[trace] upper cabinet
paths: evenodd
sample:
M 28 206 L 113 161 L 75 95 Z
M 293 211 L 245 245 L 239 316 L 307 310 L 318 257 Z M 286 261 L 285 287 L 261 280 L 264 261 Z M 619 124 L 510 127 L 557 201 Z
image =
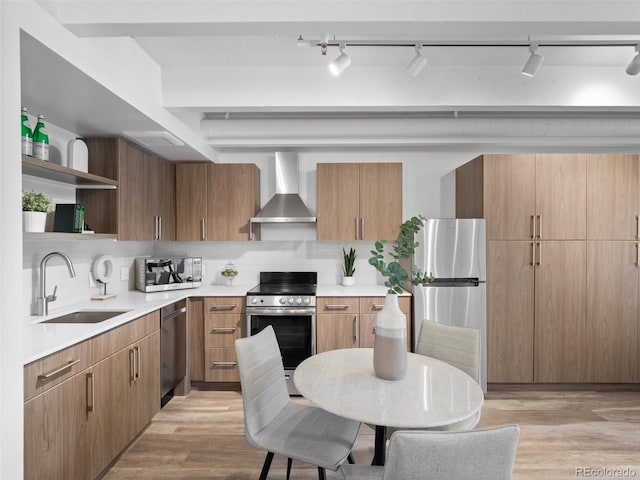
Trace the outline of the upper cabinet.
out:
M 78 193 L 78 201 L 86 204 L 85 221 L 98 233 L 117 233 L 119 240 L 147 241 L 152 240 L 175 240 L 175 173 L 173 165 L 121 139 L 111 138 L 86 139 L 89 151 L 89 170 L 97 174 L 120 181 L 118 191 L 84 190 Z
M 638 155 L 602 154 L 598 155 L 590 154 L 588 158 L 588 168 L 589 182 L 587 207 L 588 211 L 588 238 L 595 240 L 605 239 L 614 240 L 634 240 L 639 239 L 640 228 L 638 224 L 639 206 L 639 178 Z
M 259 168 L 254 164 L 234 164 L 188 163 L 176 163 L 176 220 L 177 240 L 182 241 L 198 240 L 215 241 L 236 241 L 249 240 L 249 221 L 259 210 L 260 195 L 259 191 L 260 175 Z
M 458 168 L 456 175 L 457 192 L 456 203 L 457 218 L 485 217 L 488 240 L 567 240 L 586 239 L 587 155 L 520 155 L 484 155 Z
M 318 163 L 317 168 L 317 240 L 330 241 L 375 240 L 382 239 L 393 240 L 397 237 L 402 220 L 402 163 Z

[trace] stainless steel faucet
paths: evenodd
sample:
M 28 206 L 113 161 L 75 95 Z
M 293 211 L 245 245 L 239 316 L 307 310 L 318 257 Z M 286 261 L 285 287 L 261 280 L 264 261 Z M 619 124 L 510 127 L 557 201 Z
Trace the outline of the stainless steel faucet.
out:
M 48 306 L 49 302 L 56 301 L 57 297 L 56 298 L 57 285 L 55 286 L 52 294 L 47 297 L 46 290 L 46 266 L 49 259 L 55 256 L 59 256 L 66 262 L 70 275 L 72 278 L 76 276 L 75 270 L 70 258 L 65 254 L 61 252 L 51 252 L 44 256 L 40 264 L 40 295 L 37 299 L 37 315 L 44 316 L 48 314 Z

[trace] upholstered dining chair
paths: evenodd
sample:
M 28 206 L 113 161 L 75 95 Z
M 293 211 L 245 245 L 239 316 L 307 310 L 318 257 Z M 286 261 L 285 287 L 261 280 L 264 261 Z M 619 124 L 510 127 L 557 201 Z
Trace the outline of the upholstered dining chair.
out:
M 479 330 L 474 328 L 443 325 L 431 320 L 422 320 L 416 349 L 417 353 L 443 361 L 467 373 L 476 383 L 480 383 L 480 352 L 481 346 Z M 435 430 L 467 430 L 475 427 L 480 420 L 480 410 L 476 415 L 461 422 L 437 428 Z
M 243 401 L 245 436 L 246 440 L 250 445 L 268 451 L 259 480 L 266 480 L 274 454 L 280 454 L 288 457 L 287 479 L 289 479 L 292 459 L 318 466 L 319 480 L 325 480 L 325 469 L 336 470 L 349 456 L 359 431 L 360 423 L 337 416 L 316 407 L 291 401 L 287 390 L 281 354 L 273 328 L 270 325 L 256 335 L 236 340 L 235 344 L 239 369 Z
M 519 425 L 507 425 L 499 427 L 467 431 L 449 432 L 440 432 L 412 430 L 408 431 L 399 430 L 392 435 L 385 466 L 344 465 L 339 468 L 345 480 L 381 479 L 386 480 L 511 480 L 519 435 Z

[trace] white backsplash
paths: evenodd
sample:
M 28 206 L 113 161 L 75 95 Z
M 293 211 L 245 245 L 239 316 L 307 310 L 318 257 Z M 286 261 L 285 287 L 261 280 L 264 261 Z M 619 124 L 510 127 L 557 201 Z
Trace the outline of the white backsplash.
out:
M 55 241 L 25 241 L 23 252 L 23 316 L 35 314 L 35 301 L 39 294 L 39 267 L 41 259 L 49 252 L 58 251 L 65 253 L 72 259 L 77 277 L 71 278 L 65 263 L 59 258 L 50 258 L 47 268 L 47 293 L 52 294 L 54 286 L 58 286 L 56 301 L 49 305 L 52 310 L 86 301 L 92 296 L 102 294 L 102 286 L 89 287 L 89 277 L 94 260 L 102 255 L 111 255 L 115 261 L 114 281 L 107 286 L 108 293 L 117 293 L 135 289 L 134 278 L 134 267 L 135 257 L 142 256 L 164 257 L 173 256 L 194 256 L 203 258 L 204 271 L 203 285 L 225 285 L 227 280 L 219 274 L 230 260 L 235 264 L 239 273 L 233 280 L 234 285 L 245 285 L 250 288 L 257 284 L 260 271 L 317 271 L 319 284 L 340 284 L 342 276 L 342 249 L 356 248 L 357 254 L 355 278 L 358 285 L 371 285 L 381 283 L 381 279 L 373 267 L 367 264 L 373 242 L 334 243 L 302 240 L 288 241 L 269 240 L 254 242 L 118 242 L 111 240 Z M 124 266 L 129 274 L 129 280 L 120 280 L 121 270 Z

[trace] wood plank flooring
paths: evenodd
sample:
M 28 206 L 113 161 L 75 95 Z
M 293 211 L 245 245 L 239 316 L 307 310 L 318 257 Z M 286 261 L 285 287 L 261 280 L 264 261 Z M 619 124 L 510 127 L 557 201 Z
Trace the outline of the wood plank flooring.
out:
M 481 420 L 477 428 L 512 423 L 520 423 L 521 433 L 513 479 L 522 480 L 589 478 L 575 469 L 592 469 L 591 478 L 617 478 L 612 475 L 594 475 L 597 469 L 627 469 L 629 478 L 640 478 L 640 392 L 600 391 L 563 391 L 513 390 L 489 392 L 483 408 Z M 146 430 L 105 476 L 106 480 L 143 479 L 257 479 L 266 453 L 251 447 L 244 440 L 242 401 L 240 392 L 194 391 L 187 397 L 176 397 L 156 416 Z M 356 463 L 369 463 L 373 455 L 373 431 L 363 425 L 354 450 Z M 317 469 L 294 461 L 291 479 L 317 479 Z M 269 475 L 269 479 L 285 479 L 286 459 L 276 456 Z M 339 472 L 327 472 L 327 479 L 341 479 Z

